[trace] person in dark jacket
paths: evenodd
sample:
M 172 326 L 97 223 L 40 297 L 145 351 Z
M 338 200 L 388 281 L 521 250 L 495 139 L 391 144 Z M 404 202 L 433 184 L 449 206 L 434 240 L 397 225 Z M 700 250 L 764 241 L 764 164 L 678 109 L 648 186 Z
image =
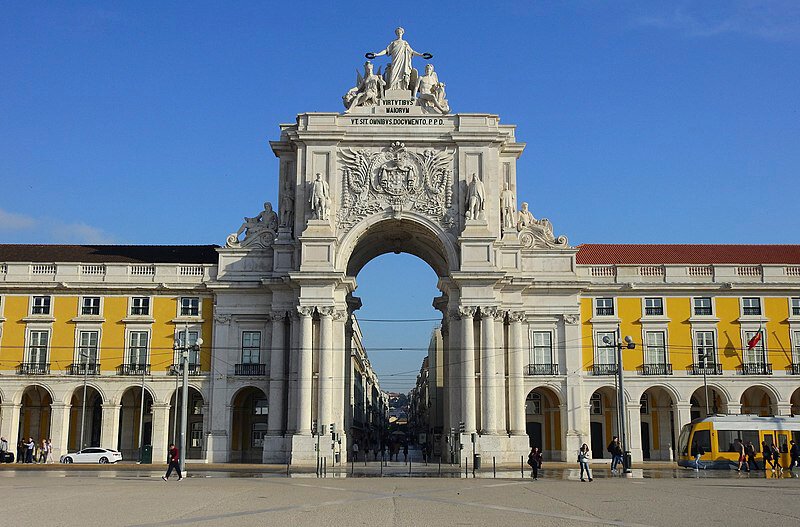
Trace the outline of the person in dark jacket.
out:
M 168 480 L 174 468 L 177 473 L 179 482 L 183 479 L 181 472 L 180 461 L 180 456 L 178 448 L 174 444 L 170 443 L 168 451 L 168 468 L 166 474 L 161 478 L 165 481 Z
M 779 472 L 783 470 L 783 468 L 780 462 L 780 451 L 776 444 L 772 444 L 770 447 L 772 453 L 773 465 L 773 472 L 776 466 Z M 765 469 L 766 471 L 766 466 Z
M 701 468 L 705 468 L 705 466 L 701 465 L 700 460 L 701 456 L 705 454 L 705 451 L 701 445 L 695 440 L 692 445 L 691 454 L 695 460 L 695 470 L 699 470 Z
M 611 468 L 612 472 L 615 471 L 618 464 L 624 467 L 623 458 L 623 453 L 620 442 L 618 436 L 613 436 L 611 442 L 607 448 L 608 452 L 612 455 Z
M 770 446 L 766 441 L 762 441 L 761 445 L 762 449 L 762 453 L 764 461 L 764 470 L 766 471 L 768 463 L 774 472 L 775 469 L 775 464 L 773 460 L 772 452 Z
M 532 477 L 534 480 L 538 480 L 538 472 L 541 467 L 542 462 L 543 458 L 541 451 L 538 447 L 533 447 L 530 452 L 528 458 L 528 463 L 532 470 Z
M 760 470 L 757 464 L 756 459 L 756 453 L 754 445 L 751 441 L 747 441 L 745 445 L 745 453 L 747 457 L 747 461 L 748 467 L 754 470 Z
M 793 440 L 790 441 L 791 446 L 789 450 L 790 458 L 789 471 L 792 472 L 793 467 L 800 466 L 800 446 Z

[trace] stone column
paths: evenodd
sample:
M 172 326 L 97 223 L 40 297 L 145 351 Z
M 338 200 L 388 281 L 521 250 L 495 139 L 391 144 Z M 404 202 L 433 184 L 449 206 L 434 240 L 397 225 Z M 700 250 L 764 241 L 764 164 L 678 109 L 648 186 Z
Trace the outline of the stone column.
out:
M 9 444 L 9 449 L 16 454 L 16 446 L 19 440 L 19 421 L 21 405 L 10 403 L 0 404 L 0 418 L 3 418 L 0 422 L 0 435 L 6 438 Z
M 462 351 L 461 358 L 461 379 L 462 383 L 461 394 L 461 409 L 466 433 L 476 432 L 476 393 L 474 355 L 474 332 L 473 323 L 477 308 L 472 306 L 461 306 L 458 311 L 461 318 L 461 347 Z
M 509 351 L 509 426 L 511 435 L 526 435 L 525 408 L 524 364 L 525 356 L 523 351 L 522 328 L 522 322 L 525 317 L 525 313 L 521 311 L 510 311 L 509 316 L 509 338 L 510 342 Z M 566 432 L 566 427 L 561 430 Z
M 627 439 L 628 443 L 627 448 L 631 453 L 632 461 L 637 463 L 643 461 L 643 453 L 641 437 L 641 404 L 637 401 L 635 402 L 626 404 L 626 415 Z
M 673 423 L 676 433 L 676 440 L 680 437 L 680 433 L 684 425 L 691 423 L 691 403 L 685 402 L 673 403 Z M 677 443 L 673 448 L 676 456 L 682 453 L 678 450 L 679 446 Z M 687 452 L 688 454 L 688 447 Z
M 121 408 L 120 404 L 106 403 L 102 405 L 101 435 L 100 443 L 104 448 L 119 449 L 118 439 L 119 433 L 119 424 Z
M 284 399 L 284 392 L 286 384 L 285 349 L 285 313 L 277 311 L 271 314 L 272 324 L 272 334 L 270 358 L 268 431 L 268 435 L 282 435 L 286 429 L 284 419 L 285 414 Z
M 230 330 L 232 319 L 231 315 L 217 314 L 214 317 L 214 327 L 212 347 L 212 373 L 209 377 L 210 381 L 210 398 L 209 402 L 210 412 L 207 425 L 208 431 L 205 442 L 206 458 L 209 462 L 228 462 L 230 453 L 229 446 L 229 429 L 231 425 L 230 417 L 228 385 L 228 376 L 231 365 L 240 362 L 238 336 L 235 341 L 230 338 Z M 175 419 L 179 419 L 179 413 L 176 407 Z M 104 408 L 104 427 L 105 425 L 105 406 Z
M 330 432 L 327 428 L 331 422 L 332 398 L 333 394 L 332 363 L 333 318 L 334 308 L 326 306 L 318 308 L 320 316 L 319 351 L 319 371 L 317 397 L 317 415 L 319 431 L 324 425 L 326 434 Z
M 70 404 L 51 403 L 50 438 L 52 440 L 53 456 L 55 459 L 59 459 L 61 455 L 67 453 L 67 447 L 69 428 Z M 12 446 L 9 443 L 9 448 Z
M 503 435 L 507 434 L 510 427 L 507 418 L 507 398 L 506 394 L 507 388 L 506 371 L 507 345 L 504 325 L 505 321 L 506 312 L 498 309 L 495 313 L 495 319 L 494 323 L 495 333 L 495 342 L 494 346 L 495 352 L 495 366 L 494 373 L 496 381 L 496 398 L 497 420 L 496 424 L 499 433 Z
M 774 405 L 777 411 L 776 416 L 792 416 L 792 406 L 791 402 L 779 402 Z
M 333 373 L 332 394 L 331 398 L 332 404 L 332 422 L 335 423 L 337 433 L 345 435 L 348 431 L 345 426 L 345 400 L 346 396 L 345 381 L 346 376 L 345 368 L 349 366 L 349 354 L 345 345 L 345 321 L 347 316 L 347 312 L 343 310 L 336 310 L 333 314 Z
M 583 388 L 583 379 L 586 374 L 583 358 L 580 319 L 578 314 L 565 314 L 563 318 L 564 346 L 559 348 L 559 366 L 566 375 L 566 381 L 564 387 L 564 401 L 566 405 L 566 413 L 567 423 L 565 440 L 562 444 L 563 454 L 567 461 L 573 458 L 583 443 L 591 444 L 589 396 Z
M 497 435 L 497 399 L 496 395 L 498 388 L 495 370 L 497 350 L 495 346 L 494 316 L 497 311 L 495 307 L 481 307 L 480 315 L 481 323 L 481 347 L 480 352 L 481 374 L 481 434 Z
M 299 314 L 295 309 L 287 313 L 290 322 L 289 331 L 289 350 L 287 366 L 287 373 L 288 383 L 286 392 L 287 418 L 287 432 L 295 432 L 297 429 L 297 413 L 298 377 L 297 370 L 299 357 L 301 348 Z
M 162 464 L 167 457 L 167 448 L 171 431 L 169 425 L 169 418 L 170 404 L 166 403 L 153 403 L 151 408 L 152 410 L 152 434 L 151 439 L 153 464 Z M 186 429 L 186 440 L 187 448 L 190 443 L 189 433 Z M 180 418 L 180 408 L 176 413 L 176 417 Z M 180 435 L 180 424 L 178 432 Z
M 450 434 L 450 427 L 457 431 L 460 418 L 458 417 L 464 414 L 461 407 L 463 390 L 462 382 L 463 378 L 462 371 L 463 366 L 460 362 L 461 354 L 458 350 L 462 349 L 460 338 L 461 334 L 459 314 L 457 310 L 448 311 L 449 321 L 448 336 L 449 338 L 446 353 L 444 356 L 445 372 L 445 389 L 448 403 L 447 410 L 449 413 L 447 420 L 449 422 L 449 428 L 444 433 Z
M 310 435 L 311 431 L 313 362 L 312 349 L 312 316 L 314 308 L 307 306 L 300 306 L 297 308 L 300 316 L 300 345 L 298 361 L 298 372 L 296 406 L 296 434 Z

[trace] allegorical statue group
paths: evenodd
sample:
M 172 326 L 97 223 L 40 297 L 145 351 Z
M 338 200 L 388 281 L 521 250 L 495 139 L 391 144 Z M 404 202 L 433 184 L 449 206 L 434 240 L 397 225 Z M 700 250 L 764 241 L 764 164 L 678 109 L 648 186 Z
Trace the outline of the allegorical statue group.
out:
M 416 97 L 417 104 L 424 109 L 433 113 L 446 114 L 451 112 L 445 94 L 445 84 L 440 82 L 432 64 L 427 64 L 424 75 L 420 76 L 416 69 L 412 67 L 412 57 L 417 56 L 429 60 L 434 56 L 429 53 L 420 53 L 412 49 L 408 42 L 403 39 L 404 30 L 399 26 L 395 31 L 397 38 L 382 51 L 366 53 L 366 57 L 370 60 L 383 55 L 391 57 L 391 62 L 382 74 L 380 68 L 375 73 L 372 62 L 367 61 L 364 66 L 364 74 L 357 73 L 356 85 L 343 96 L 343 102 L 347 113 L 359 107 L 379 106 L 387 90 L 398 90 L 408 92 L 408 97 Z

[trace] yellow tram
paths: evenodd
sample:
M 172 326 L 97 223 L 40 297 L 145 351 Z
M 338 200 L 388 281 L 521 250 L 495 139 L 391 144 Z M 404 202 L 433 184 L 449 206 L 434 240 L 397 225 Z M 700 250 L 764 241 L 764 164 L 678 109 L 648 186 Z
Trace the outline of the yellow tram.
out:
M 695 467 L 694 456 L 691 455 L 692 445 L 696 442 L 705 452 L 700 459 L 701 465 L 706 468 L 727 468 L 738 465 L 738 454 L 733 441 L 738 437 L 744 444 L 751 440 L 757 454 L 756 459 L 760 468 L 763 468 L 763 455 L 761 451 L 762 441 L 770 445 L 775 444 L 780 451 L 780 462 L 783 467 L 788 467 L 790 460 L 789 452 L 790 440 L 800 443 L 800 417 L 765 417 L 750 415 L 719 415 L 700 419 L 696 419 L 682 428 L 678 441 L 678 466 Z

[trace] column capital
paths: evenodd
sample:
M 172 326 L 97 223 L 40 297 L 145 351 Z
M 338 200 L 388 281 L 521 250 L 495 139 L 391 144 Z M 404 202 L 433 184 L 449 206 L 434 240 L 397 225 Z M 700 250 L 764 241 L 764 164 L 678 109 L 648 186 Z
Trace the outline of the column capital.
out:
M 51 408 L 52 409 L 56 410 L 54 409 L 62 410 L 71 408 L 71 404 L 62 403 L 56 402 L 54 402 L 50 404 Z
M 565 324 L 572 325 L 573 325 L 577 324 L 580 320 L 580 318 L 578 314 L 564 314 L 563 317 Z
M 491 319 L 496 317 L 499 309 L 495 306 L 480 306 L 480 316 L 481 320 Z
M 286 311 L 284 310 L 274 310 L 269 313 L 269 315 L 270 319 L 274 322 L 279 322 L 284 321 L 287 315 Z
M 342 320 L 347 318 L 348 314 L 349 313 L 345 310 L 338 309 L 334 309 L 332 316 L 334 320 Z
M 333 317 L 335 310 L 336 309 L 332 306 L 321 306 L 317 307 L 318 314 L 322 317 L 327 317 L 325 318 Z
M 456 310 L 451 311 L 451 317 L 457 319 L 473 318 L 477 311 L 477 306 L 460 306 Z
M 226 325 L 230 324 L 232 319 L 232 316 L 227 314 L 215 314 L 213 318 L 215 323 Z
M 509 322 L 514 323 L 519 323 L 525 320 L 526 316 L 524 311 L 513 311 L 509 310 L 508 313 Z
M 314 306 L 297 306 L 297 312 L 299 316 L 304 318 L 308 318 L 312 316 L 315 308 Z

